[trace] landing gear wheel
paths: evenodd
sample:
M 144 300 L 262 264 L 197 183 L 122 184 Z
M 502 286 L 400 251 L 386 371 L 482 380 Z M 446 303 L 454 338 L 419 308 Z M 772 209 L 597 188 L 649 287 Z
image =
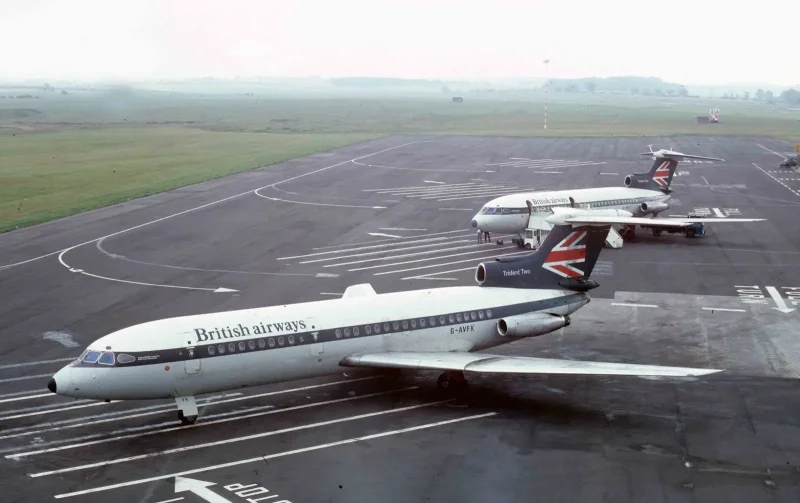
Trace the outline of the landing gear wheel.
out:
M 454 373 L 445 372 L 440 375 L 437 381 L 437 388 L 441 391 L 458 391 L 468 389 L 468 383 L 461 372 L 452 372 Z
M 689 238 L 694 238 L 696 234 L 696 233 L 695 229 L 691 228 L 686 231 L 686 236 Z
M 183 412 L 179 410 L 178 413 L 178 418 L 182 424 L 187 425 L 195 423 L 196 419 L 197 419 L 197 415 L 186 416 L 185 417 Z
M 652 231 L 654 236 L 660 236 L 662 233 L 662 229 L 653 229 Z

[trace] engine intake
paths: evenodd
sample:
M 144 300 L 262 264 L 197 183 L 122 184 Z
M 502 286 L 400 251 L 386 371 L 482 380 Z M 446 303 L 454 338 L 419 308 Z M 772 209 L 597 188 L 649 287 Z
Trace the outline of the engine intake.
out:
M 497 323 L 497 329 L 500 336 L 506 337 L 525 337 L 540 336 L 570 325 L 570 317 L 545 313 L 531 313 L 529 314 L 519 315 L 500 319 Z

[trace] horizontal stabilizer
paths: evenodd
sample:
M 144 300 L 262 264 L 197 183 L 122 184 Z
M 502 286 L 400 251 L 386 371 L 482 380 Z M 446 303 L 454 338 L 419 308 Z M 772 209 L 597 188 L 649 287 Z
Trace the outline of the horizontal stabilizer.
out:
M 693 377 L 720 372 L 723 370 L 600 362 L 596 362 L 529 357 L 503 356 L 476 353 L 454 352 L 388 352 L 384 353 L 359 354 L 344 358 L 339 364 L 343 366 L 381 368 L 392 368 L 426 370 L 443 370 L 511 374 L 557 374 L 602 375 L 655 376 L 674 377 Z
M 370 283 L 366 283 L 362 284 L 353 285 L 347 288 L 344 293 L 342 298 L 365 297 L 374 295 L 378 295 Z
M 610 224 L 627 225 L 641 225 L 671 227 L 684 227 L 696 223 L 720 223 L 727 222 L 732 223 L 753 222 L 764 221 L 765 219 L 704 218 L 652 218 L 636 217 L 614 216 L 597 216 L 579 215 L 562 217 L 558 219 L 564 223 L 575 225 L 606 225 Z
M 686 154 L 664 149 L 653 152 L 639 153 L 643 156 L 651 156 L 655 158 L 670 159 L 678 160 L 687 159 L 709 160 L 714 161 L 724 161 L 724 159 L 697 155 Z

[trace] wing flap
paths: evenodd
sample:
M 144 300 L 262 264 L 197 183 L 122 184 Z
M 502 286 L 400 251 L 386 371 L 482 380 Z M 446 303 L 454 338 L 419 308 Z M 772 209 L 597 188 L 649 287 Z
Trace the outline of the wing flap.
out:
M 614 216 L 587 216 L 579 215 L 565 218 L 565 223 L 574 224 L 614 224 L 637 225 L 659 226 L 668 227 L 683 227 L 695 223 L 720 223 L 727 222 L 733 223 L 765 221 L 765 219 L 713 218 L 689 218 L 671 217 L 667 219 L 636 217 Z
M 374 295 L 378 295 L 369 282 L 364 284 L 360 284 L 349 286 L 345 291 L 342 298 L 365 297 Z
M 552 359 L 545 358 L 491 355 L 479 353 L 445 352 L 390 352 L 386 353 L 359 354 L 345 358 L 339 363 L 344 366 L 383 368 L 392 368 L 465 371 L 473 372 L 507 374 L 559 374 L 648 376 L 679 377 L 700 376 L 719 372 L 723 370 L 618 363 Z

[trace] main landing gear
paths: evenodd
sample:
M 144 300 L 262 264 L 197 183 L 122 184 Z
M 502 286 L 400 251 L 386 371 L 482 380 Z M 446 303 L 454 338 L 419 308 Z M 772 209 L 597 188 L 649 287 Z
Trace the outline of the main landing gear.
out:
M 196 420 L 198 415 L 198 411 L 194 395 L 187 397 L 176 397 L 176 402 L 178 409 L 178 419 L 185 425 L 193 424 Z
M 446 371 L 440 375 L 437 381 L 437 388 L 441 391 L 445 392 L 450 391 L 465 391 L 468 387 L 468 383 L 462 371 Z
M 634 240 L 636 235 L 635 230 L 635 225 L 625 225 L 620 233 L 622 238 L 627 241 L 631 241 Z

